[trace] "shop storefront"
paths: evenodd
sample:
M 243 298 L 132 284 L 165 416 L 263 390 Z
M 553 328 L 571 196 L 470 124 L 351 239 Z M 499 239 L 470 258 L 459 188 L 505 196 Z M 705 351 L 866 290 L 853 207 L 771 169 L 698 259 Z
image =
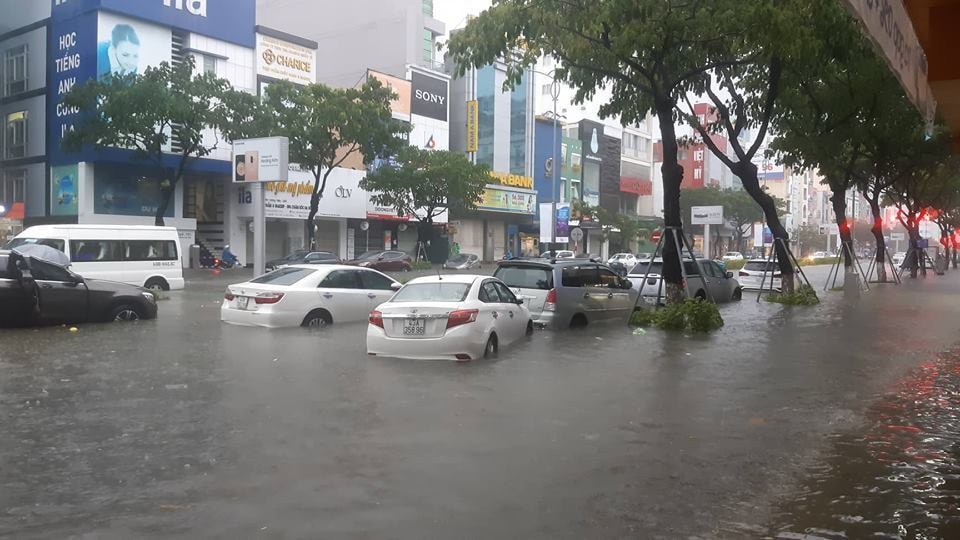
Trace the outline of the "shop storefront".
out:
M 533 188 L 533 179 L 527 176 L 492 173 L 492 183 L 488 184 L 476 211 L 464 216 L 454 222 L 454 239 L 461 253 L 475 254 L 488 261 L 502 259 L 508 252 L 516 256 L 523 254 L 536 255 L 539 251 L 539 243 L 538 230 L 532 221 L 537 212 L 537 193 Z

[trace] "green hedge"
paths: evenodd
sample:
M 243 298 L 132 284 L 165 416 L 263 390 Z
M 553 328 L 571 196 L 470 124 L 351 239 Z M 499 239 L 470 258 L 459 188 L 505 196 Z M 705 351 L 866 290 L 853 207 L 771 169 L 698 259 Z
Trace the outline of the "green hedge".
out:
M 766 301 L 774 303 L 778 303 L 788 305 L 802 305 L 806 306 L 818 304 L 820 301 L 814 289 L 808 285 L 804 284 L 791 293 L 770 294 L 765 297 Z
M 723 326 L 724 322 L 716 305 L 701 299 L 688 299 L 683 302 L 669 305 L 657 310 L 642 308 L 635 311 L 630 320 L 630 325 L 643 327 L 654 326 L 662 330 L 683 331 L 689 330 L 693 332 L 704 333 L 719 329 Z

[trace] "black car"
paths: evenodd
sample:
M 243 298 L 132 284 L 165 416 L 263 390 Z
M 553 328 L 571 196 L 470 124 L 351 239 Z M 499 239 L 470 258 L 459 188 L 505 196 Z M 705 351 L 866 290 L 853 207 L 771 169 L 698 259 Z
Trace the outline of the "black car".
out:
M 298 250 L 282 258 L 269 260 L 265 265 L 267 270 L 274 270 L 280 266 L 296 264 L 342 264 L 341 259 L 334 253 L 322 251 L 309 252 L 305 250 Z
M 17 327 L 37 325 L 70 324 L 87 322 L 132 321 L 157 318 L 157 306 L 154 294 L 143 288 L 121 283 L 83 278 L 66 267 L 34 258 L 25 258 L 10 252 L 0 252 L 0 327 Z

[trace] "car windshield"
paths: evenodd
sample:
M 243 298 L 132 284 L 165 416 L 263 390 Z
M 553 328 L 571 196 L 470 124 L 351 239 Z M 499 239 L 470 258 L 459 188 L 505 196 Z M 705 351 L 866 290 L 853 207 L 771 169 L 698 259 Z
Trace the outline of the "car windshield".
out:
M 43 245 L 51 247 L 60 251 L 64 251 L 64 241 L 59 239 L 49 239 L 27 238 L 18 237 L 11 240 L 3 249 L 11 250 L 17 247 L 34 244 L 39 245 Z
M 739 252 L 728 252 L 727 251 L 726 256 L 737 257 L 741 255 Z
M 634 266 L 630 273 L 631 274 L 636 274 L 643 275 L 648 273 L 648 265 L 649 267 L 649 274 L 660 275 L 662 270 L 662 262 L 655 262 L 651 263 L 648 261 L 646 262 L 641 262 Z
M 390 302 L 446 302 L 455 303 L 462 302 L 465 298 L 471 287 L 471 283 L 453 282 L 431 282 L 427 283 L 417 283 L 405 285 L 393 298 Z
M 250 283 L 275 285 L 284 286 L 293 285 L 317 271 L 311 269 L 297 268 L 282 268 L 251 280 Z
M 371 260 L 376 259 L 384 252 L 378 251 L 367 251 L 359 256 L 356 260 Z
M 337 259 L 336 255 L 328 252 L 315 252 L 310 254 L 306 257 L 312 260 L 333 260 Z
M 550 290 L 553 286 L 551 277 L 552 273 L 550 269 L 541 267 L 531 266 L 499 266 L 493 275 L 505 283 L 508 287 L 529 289 L 546 290 Z

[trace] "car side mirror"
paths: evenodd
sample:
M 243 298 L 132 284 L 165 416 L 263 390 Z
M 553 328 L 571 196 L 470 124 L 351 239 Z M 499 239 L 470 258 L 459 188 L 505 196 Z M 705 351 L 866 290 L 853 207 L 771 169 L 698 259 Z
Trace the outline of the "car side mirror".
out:
M 384 260 L 385 257 L 383 256 L 378 256 L 377 260 Z
M 403 285 L 399 283 L 395 282 L 391 284 L 390 289 L 394 291 L 397 291 L 401 289 Z
M 633 283 L 628 279 L 622 279 L 620 283 L 620 285 L 621 289 L 628 290 L 633 288 Z
M 733 278 L 734 276 L 733 272 L 731 271 L 727 271 L 725 274 L 726 278 L 729 279 Z
M 524 303 L 524 299 L 522 298 L 517 298 L 516 300 L 516 304 L 519 305 L 523 305 Z

